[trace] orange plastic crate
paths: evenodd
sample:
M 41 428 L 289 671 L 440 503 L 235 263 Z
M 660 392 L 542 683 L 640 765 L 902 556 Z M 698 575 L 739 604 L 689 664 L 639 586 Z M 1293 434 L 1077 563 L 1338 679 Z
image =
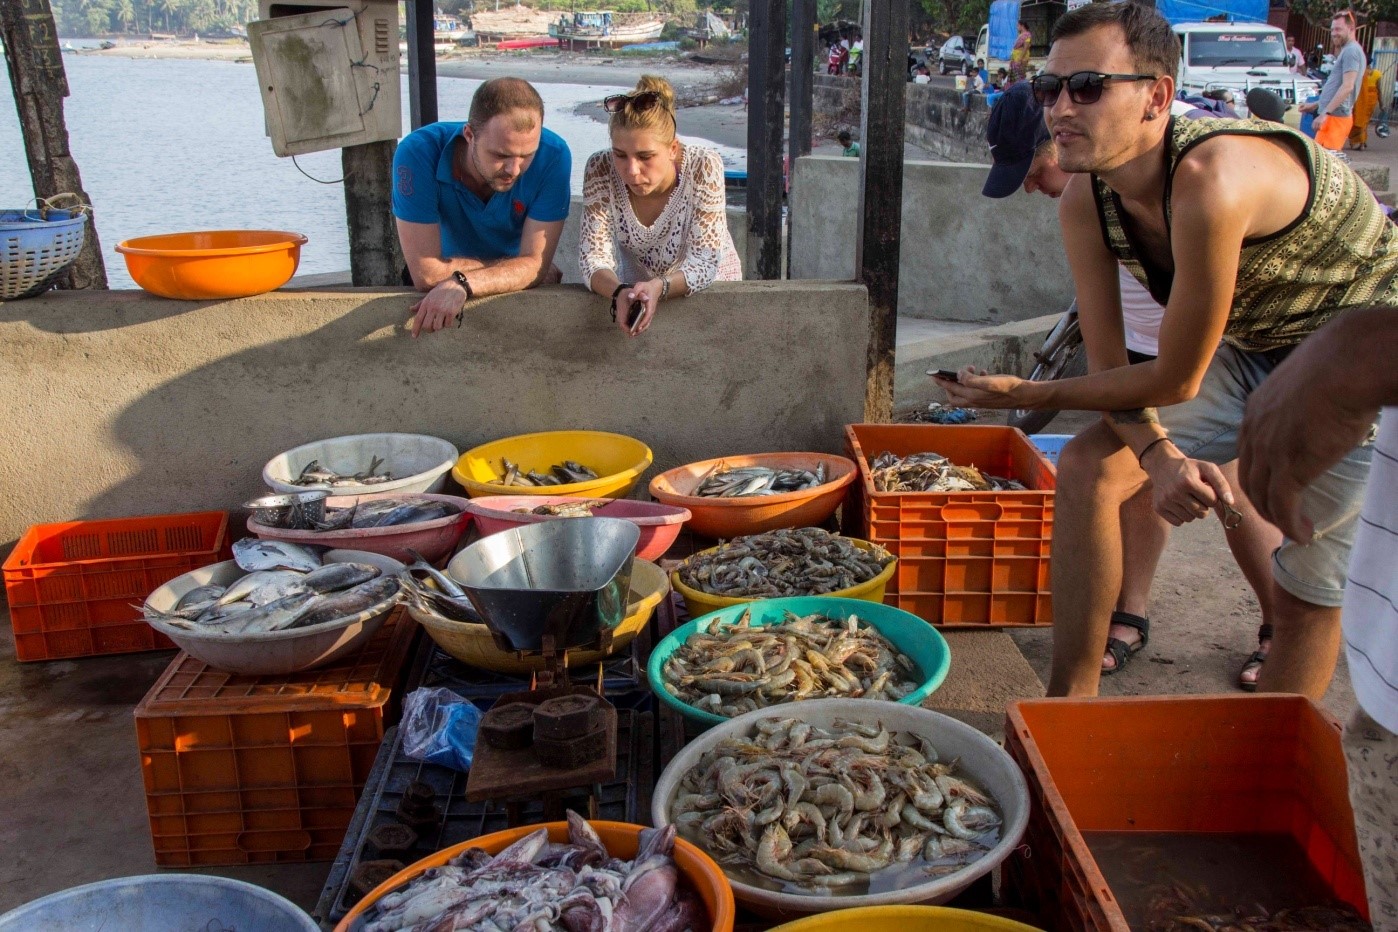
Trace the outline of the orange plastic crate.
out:
M 34 661 L 171 648 L 175 645 L 144 622 L 137 607 L 154 589 L 185 572 L 229 558 L 228 513 L 216 511 L 38 525 L 28 529 L 2 567 L 18 661 Z
M 400 608 L 354 657 L 334 666 L 278 677 L 238 676 L 217 671 L 181 652 L 134 711 L 156 864 L 167 867 L 331 860 L 336 856 L 387 727 L 395 719 L 394 691 L 417 627 Z
M 881 544 L 899 558 L 898 568 L 886 591 L 885 601 L 945 628 L 973 628 L 1051 625 L 1052 619 L 1049 569 L 1056 473 L 1052 464 L 1022 432 L 1009 427 L 857 424 L 846 426 L 846 448 L 861 470 L 845 508 L 845 533 Z M 901 456 L 925 452 L 940 453 L 959 465 L 974 466 L 990 474 L 1016 479 L 1029 487 L 1027 491 L 991 492 L 903 493 L 875 492 L 870 462 L 886 451 Z
M 1007 901 L 1036 913 L 1047 929 L 1128 931 L 1128 924 L 1081 833 L 1099 831 L 1273 833 L 1292 835 L 1338 898 L 1368 916 L 1338 722 L 1304 696 L 1260 695 L 1250 696 L 1160 697 L 1133 699 L 1050 699 L 1015 702 L 1008 709 L 1005 746 L 1027 775 L 1032 811 L 1023 846 L 1005 862 L 1003 880 Z

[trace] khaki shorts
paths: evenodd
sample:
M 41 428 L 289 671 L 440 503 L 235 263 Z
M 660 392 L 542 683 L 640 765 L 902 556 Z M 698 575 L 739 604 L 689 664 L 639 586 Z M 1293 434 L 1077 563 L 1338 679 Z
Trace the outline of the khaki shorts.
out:
M 1286 539 L 1273 556 L 1273 576 L 1282 588 L 1304 602 L 1328 608 L 1341 608 L 1349 559 L 1369 471 L 1372 448 L 1368 443 L 1356 448 L 1308 487 L 1302 495 L 1302 512 L 1311 519 L 1318 538 L 1306 546 Z M 1243 352 L 1224 343 L 1217 352 L 1194 399 L 1163 410 L 1161 420 L 1175 446 L 1188 457 L 1223 465 L 1238 457 L 1238 432 L 1249 396 L 1282 360 L 1277 354 Z

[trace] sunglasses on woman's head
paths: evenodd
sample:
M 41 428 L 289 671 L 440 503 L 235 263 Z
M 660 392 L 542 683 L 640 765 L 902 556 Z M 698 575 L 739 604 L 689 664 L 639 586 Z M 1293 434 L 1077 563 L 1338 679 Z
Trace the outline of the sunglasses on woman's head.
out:
M 605 111 L 609 113 L 618 113 L 627 108 L 638 113 L 649 111 L 658 105 L 661 100 L 661 95 L 653 90 L 630 95 L 624 94 L 613 95 L 605 98 L 603 104 Z
M 1034 98 L 1044 108 L 1053 108 L 1065 87 L 1072 102 L 1081 105 L 1095 104 L 1101 98 L 1106 81 L 1110 80 L 1131 81 L 1155 80 L 1158 76 L 1143 74 L 1114 74 L 1086 71 L 1080 71 L 1065 77 L 1049 74 L 1036 75 L 1030 82 Z

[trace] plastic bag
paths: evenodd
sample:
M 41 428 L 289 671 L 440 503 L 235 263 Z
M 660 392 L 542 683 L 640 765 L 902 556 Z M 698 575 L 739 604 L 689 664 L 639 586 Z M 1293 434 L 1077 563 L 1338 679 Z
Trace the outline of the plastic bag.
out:
M 470 768 L 482 713 L 474 704 L 444 687 L 418 688 L 405 698 L 402 725 L 402 747 L 406 756 L 465 772 Z

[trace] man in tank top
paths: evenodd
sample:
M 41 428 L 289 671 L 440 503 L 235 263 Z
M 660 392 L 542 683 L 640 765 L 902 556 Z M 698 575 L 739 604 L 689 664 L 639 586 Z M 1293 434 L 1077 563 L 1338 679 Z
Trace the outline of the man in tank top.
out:
M 1101 649 L 1120 582 L 1120 505 L 1148 485 L 1157 511 L 1175 526 L 1216 513 L 1230 526 L 1259 518 L 1233 509 L 1237 500 L 1217 465 L 1236 458 L 1238 429 L 1249 396 L 1292 349 L 1329 320 L 1356 306 L 1398 307 L 1398 234 L 1355 173 L 1311 141 L 1276 124 L 1222 119 L 1178 120 L 1169 114 L 1180 47 L 1168 24 L 1155 10 L 1131 2 L 1083 6 L 1059 19 L 1046 69 L 1033 83 L 1064 170 L 1075 173 L 1060 202 L 1060 218 L 1092 374 L 1082 378 L 1040 383 L 964 370 L 959 382 L 943 382 L 954 404 L 984 407 L 1102 410 L 1104 418 L 1070 442 L 1060 456 L 1053 556 L 1055 639 L 1050 695 L 1093 695 L 1098 689 Z M 1306 491 L 1303 508 L 1313 530 L 1310 540 L 1285 540 L 1272 559 L 1274 642 L 1258 684 L 1264 690 L 1323 695 L 1338 656 L 1345 574 L 1370 460 L 1370 446 L 1361 444 L 1322 474 Z M 1118 262 L 1165 307 L 1156 360 L 1128 367 L 1121 319 Z M 1165 431 L 1154 408 L 1178 404 Z

